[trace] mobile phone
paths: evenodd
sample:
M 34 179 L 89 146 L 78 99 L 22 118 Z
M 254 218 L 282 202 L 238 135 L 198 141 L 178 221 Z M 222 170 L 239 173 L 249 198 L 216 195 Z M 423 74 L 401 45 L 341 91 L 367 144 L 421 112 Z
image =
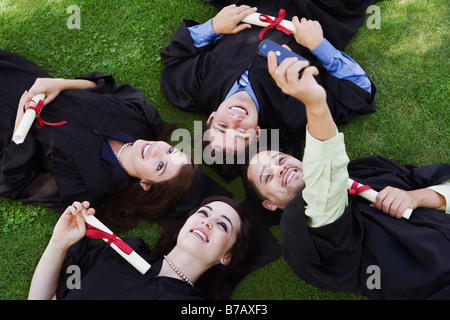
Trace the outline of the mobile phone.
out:
M 266 58 L 267 58 L 268 52 L 273 51 L 275 54 L 277 59 L 277 63 L 279 64 L 286 58 L 291 57 L 295 57 L 299 59 L 300 60 L 308 61 L 308 60 L 294 52 L 291 51 L 285 48 L 280 45 L 269 39 L 265 39 L 267 40 L 262 41 L 257 50 L 258 55 L 262 56 Z

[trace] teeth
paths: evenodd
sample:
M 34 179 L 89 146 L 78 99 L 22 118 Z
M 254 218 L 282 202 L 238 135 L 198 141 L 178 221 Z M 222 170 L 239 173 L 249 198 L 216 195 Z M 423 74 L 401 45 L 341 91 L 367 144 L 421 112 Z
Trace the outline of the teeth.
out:
M 291 172 L 291 173 L 288 178 L 287 181 L 288 184 L 290 180 L 291 180 L 295 173 L 295 171 Z
M 145 156 L 145 155 L 151 146 L 152 145 L 147 145 L 144 149 L 143 153 L 142 154 L 143 159 Z
M 199 230 L 195 229 L 194 231 L 193 229 L 193 233 L 195 233 L 202 237 L 204 241 L 207 241 L 206 235 L 202 232 Z
M 231 110 L 234 110 L 244 114 L 247 114 L 245 110 L 243 108 L 239 107 L 235 107 L 237 106 L 233 107 L 232 106 Z

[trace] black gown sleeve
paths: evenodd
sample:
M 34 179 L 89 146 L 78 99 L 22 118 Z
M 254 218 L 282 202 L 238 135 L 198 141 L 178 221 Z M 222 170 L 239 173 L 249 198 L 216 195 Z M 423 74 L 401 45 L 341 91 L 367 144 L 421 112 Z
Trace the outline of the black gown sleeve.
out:
M 288 204 L 283 213 L 280 224 L 282 253 L 283 257 L 296 275 L 303 280 L 322 289 L 337 291 L 354 291 L 359 285 L 360 264 L 362 251 L 362 243 L 364 232 L 362 224 L 357 213 L 358 209 L 351 200 L 342 216 L 331 224 L 317 228 L 307 228 L 306 217 L 304 213 L 304 203 L 301 193 Z
M 14 54 L 0 51 L 0 69 L 6 74 L 0 77 L 1 83 L 13 82 L 9 85 L 1 88 L 10 91 L 7 95 L 0 95 L 2 104 L 0 126 L 0 195 L 36 205 L 56 207 L 59 211 L 74 201 L 87 200 L 98 204 L 112 189 L 111 178 L 108 174 L 109 167 L 103 166 L 100 158 L 102 141 L 99 135 L 111 136 L 120 132 L 125 132 L 133 139 L 156 139 L 162 130 L 162 120 L 156 110 L 147 104 L 142 94 L 135 88 L 128 84 L 118 85 L 112 76 L 97 72 L 78 77 L 95 82 L 96 86 L 92 88 L 64 90 L 42 110 L 41 117 L 46 121 L 51 122 L 68 121 L 65 125 L 54 127 L 45 125 L 39 129 L 33 124 L 23 143 L 18 145 L 11 141 L 18 102 L 23 91 L 30 88 L 37 77 L 52 77 L 43 71 L 34 63 Z
M 78 76 L 77 79 L 89 80 L 97 84 L 96 87 L 85 89 L 87 92 L 102 95 L 108 98 L 109 97 L 119 103 L 133 112 L 144 115 L 149 125 L 148 128 L 152 130 L 151 136 L 156 137 L 158 136 L 162 129 L 162 119 L 156 110 L 148 104 L 140 91 L 128 84 L 122 84 L 120 85 L 116 84 L 114 77 L 110 75 L 106 75 L 97 71 L 89 74 Z
M 325 290 L 356 292 L 375 298 L 415 298 L 432 296 L 434 290 L 440 290 L 446 286 L 448 291 L 448 282 L 438 280 L 448 277 L 448 242 L 450 238 L 449 216 L 442 212 L 425 208 L 417 208 L 409 219 L 395 219 L 370 206 L 367 201 L 359 197 L 349 197 L 349 203 L 341 217 L 331 224 L 316 228 L 308 228 L 306 220 L 303 198 L 300 192 L 286 207 L 282 215 L 280 225 L 282 253 L 283 257 L 296 275 L 305 281 Z M 419 167 L 399 164 L 385 158 L 376 156 L 351 161 L 348 166 L 350 176 L 378 191 L 387 186 L 391 186 L 407 190 L 423 188 L 440 183 L 450 178 L 450 164 L 439 164 Z M 371 265 L 378 265 L 382 271 L 382 290 L 371 290 L 365 285 L 368 277 L 367 267 Z M 421 286 L 425 283 L 427 289 Z
M 161 51 L 161 56 L 164 66 L 161 72 L 161 82 L 160 86 L 162 91 L 171 104 L 184 111 L 197 112 L 201 112 L 199 105 L 199 98 L 202 82 L 212 63 L 208 52 L 213 48 L 210 46 L 199 48 L 195 47 L 189 33 L 188 27 L 198 24 L 195 21 L 183 20 L 168 46 Z

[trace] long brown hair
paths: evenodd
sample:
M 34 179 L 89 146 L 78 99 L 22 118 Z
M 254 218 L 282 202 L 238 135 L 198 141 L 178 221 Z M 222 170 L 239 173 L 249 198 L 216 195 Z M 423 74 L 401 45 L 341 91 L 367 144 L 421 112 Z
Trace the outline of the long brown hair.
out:
M 209 299 L 230 299 L 232 291 L 237 284 L 245 275 L 249 269 L 259 245 L 250 223 L 247 219 L 241 207 L 233 200 L 227 197 L 221 196 L 212 196 L 204 199 L 200 205 L 189 213 L 189 216 L 194 213 L 203 206 L 215 201 L 221 201 L 231 206 L 238 214 L 241 220 L 241 227 L 236 237 L 236 241 L 230 249 L 231 257 L 230 263 L 226 265 L 219 264 L 214 266 L 205 272 L 195 283 L 195 287 L 202 289 Z M 182 227 L 182 226 L 166 231 L 160 238 L 154 248 L 153 253 L 154 257 L 161 258 L 175 247 L 178 234 Z
M 115 232 L 128 230 L 134 228 L 140 220 L 145 220 L 149 222 L 155 222 L 160 219 L 165 217 L 176 205 L 189 190 L 197 172 L 198 166 L 192 162 L 189 164 L 183 165 L 175 176 L 171 179 L 157 183 L 152 183 L 152 187 L 147 191 L 143 190 L 140 184 L 140 180 L 136 178 L 132 178 L 112 197 L 108 200 L 103 208 L 99 211 L 98 215 L 106 225 Z

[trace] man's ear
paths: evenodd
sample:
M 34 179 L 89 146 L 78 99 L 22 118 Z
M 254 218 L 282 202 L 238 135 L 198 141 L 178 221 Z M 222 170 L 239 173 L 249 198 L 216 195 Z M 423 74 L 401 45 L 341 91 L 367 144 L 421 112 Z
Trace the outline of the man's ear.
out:
M 214 117 L 216 113 L 217 112 L 213 111 L 208 118 L 206 122 L 206 125 L 209 126 L 210 124 L 210 123 Z
M 151 187 L 151 184 L 147 182 L 143 181 L 142 182 L 141 180 L 140 185 L 144 191 L 149 191 Z
M 278 207 L 269 200 L 268 201 L 267 199 L 262 201 L 262 206 L 267 209 L 271 211 L 275 211 Z
M 256 135 L 257 141 L 259 141 L 260 135 L 260 128 L 261 127 L 257 126 L 256 131 Z
M 225 256 L 220 259 L 220 263 L 223 265 L 228 265 L 231 260 L 232 255 L 229 251 Z

